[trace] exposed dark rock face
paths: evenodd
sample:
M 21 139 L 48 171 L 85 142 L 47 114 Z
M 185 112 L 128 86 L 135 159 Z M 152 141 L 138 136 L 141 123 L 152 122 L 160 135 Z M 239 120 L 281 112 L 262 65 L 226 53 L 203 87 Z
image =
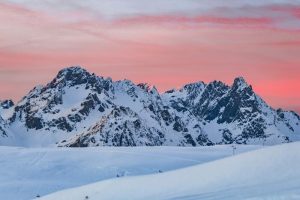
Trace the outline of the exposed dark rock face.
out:
M 231 144 L 235 142 L 235 138 L 234 140 L 233 135 L 228 129 L 224 129 L 222 135 L 222 139 L 221 144 Z
M 163 134 L 158 130 L 154 128 L 148 128 L 146 124 L 140 119 L 138 115 L 128 108 L 126 107 L 115 107 L 109 114 L 101 118 L 99 122 L 94 126 L 90 128 L 85 132 L 81 134 L 74 139 L 72 139 L 65 144 L 65 142 L 60 144 L 62 146 L 76 147 L 99 146 L 142 146 L 142 145 L 149 146 L 155 146 L 162 145 L 163 138 Z M 126 118 L 126 120 L 123 119 Z
M 211 146 L 215 144 L 209 140 L 207 135 L 201 134 L 199 134 L 196 140 L 197 140 L 198 144 L 202 146 Z
M 42 119 L 34 116 L 26 116 L 26 123 L 25 123 L 27 128 L 31 129 L 35 129 L 38 130 L 43 128 L 43 124 Z
M 4 129 L 6 129 L 5 125 L 5 121 L 3 120 L 1 116 L 0 117 L 0 138 L 3 137 L 7 137 L 8 136 L 6 130 Z
M 11 100 L 5 100 L 1 102 L 0 103 L 0 108 L 7 109 L 8 109 L 14 106 L 14 102 Z
M 65 131 L 70 132 L 74 129 L 73 128 L 67 121 L 65 117 L 59 117 L 61 118 L 53 119 L 49 124 L 49 126 L 52 127 L 56 127 L 61 130 Z

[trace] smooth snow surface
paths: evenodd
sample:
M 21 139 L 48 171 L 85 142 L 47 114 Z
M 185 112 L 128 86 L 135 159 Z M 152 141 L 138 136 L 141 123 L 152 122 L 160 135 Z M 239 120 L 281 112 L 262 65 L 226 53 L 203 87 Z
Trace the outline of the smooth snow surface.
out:
M 50 193 L 65 189 L 84 185 L 113 178 L 127 176 L 133 176 L 158 173 L 199 164 L 227 157 L 232 155 L 232 146 L 213 146 L 209 147 L 118 147 L 84 148 L 29 148 L 7 147 L 0 147 L 0 200 L 26 200 L 35 198 L 38 195 L 43 196 Z M 159 185 L 166 182 L 175 183 L 178 181 L 175 176 L 169 180 L 163 180 L 160 184 L 154 179 L 152 183 L 143 183 L 144 187 L 141 185 L 144 190 L 148 189 L 148 185 Z M 258 146 L 243 146 L 237 146 L 237 153 L 248 151 L 259 148 Z M 109 191 L 113 193 L 120 187 L 118 180 L 123 180 L 123 178 L 118 178 L 110 183 L 116 184 L 116 188 L 110 188 L 106 197 L 111 200 Z M 94 199 L 101 199 L 98 194 L 96 189 Z M 81 194 L 76 199 L 82 200 L 81 189 L 77 191 Z M 65 198 L 68 199 L 73 199 L 67 192 Z M 125 195 L 122 187 L 119 195 Z M 130 196 L 124 196 L 124 198 L 130 199 Z M 63 199 L 62 196 L 54 199 Z M 101 184 L 100 182 L 100 189 L 102 194 Z M 118 198 L 124 199 L 119 196 Z
M 232 200 L 237 199 L 247 199 L 251 200 L 264 199 L 300 199 L 300 142 L 269 147 L 230 157 L 182 169 L 156 174 L 133 177 L 124 177 L 103 181 L 78 188 L 70 189 L 52 194 L 40 199 L 47 200 L 55 200 L 59 199 L 72 200 L 84 200 L 87 196 L 89 200 L 121 199 L 133 200 L 137 199 L 150 200 L 157 199 L 170 200 L 177 200 L 182 199 L 186 200 L 197 199 L 228 199 Z

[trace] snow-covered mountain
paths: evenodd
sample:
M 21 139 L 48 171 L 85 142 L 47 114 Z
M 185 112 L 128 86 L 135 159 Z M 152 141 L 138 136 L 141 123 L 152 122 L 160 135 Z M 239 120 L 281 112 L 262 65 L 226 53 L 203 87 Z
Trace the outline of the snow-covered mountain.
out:
M 66 146 L 75 147 L 98 146 L 127 146 L 156 145 L 172 145 L 189 146 L 240 143 L 241 144 L 265 144 L 269 145 L 286 142 L 300 140 L 300 118 L 296 113 L 291 111 L 275 110 L 266 104 L 241 77 L 235 79 L 231 87 L 217 80 L 207 84 L 200 82 L 189 84 L 180 89 L 175 89 L 159 94 L 156 88 L 145 84 L 135 84 L 129 80 L 113 81 L 109 78 L 100 77 L 90 73 L 80 67 L 72 67 L 61 70 L 58 74 L 47 86 L 39 86 L 30 91 L 22 100 L 15 104 L 9 100 L 0 102 L 0 144 L 5 145 L 38 146 Z

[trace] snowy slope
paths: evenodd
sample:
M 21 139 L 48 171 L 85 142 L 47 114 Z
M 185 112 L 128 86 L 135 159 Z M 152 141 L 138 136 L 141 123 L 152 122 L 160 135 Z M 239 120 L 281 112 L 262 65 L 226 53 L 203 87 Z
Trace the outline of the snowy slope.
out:
M 150 200 L 155 199 L 174 200 L 183 199 L 228 199 L 232 200 L 237 199 L 247 199 L 251 200 L 266 199 L 300 199 L 300 142 L 274 146 L 207 163 L 183 169 L 158 174 L 134 177 L 126 177 L 115 179 L 107 180 L 81 187 L 58 192 L 40 199 L 47 200 L 54 200 L 58 199 L 71 200 L 81 200 L 87 197 L 91 200 L 102 199 L 123 199 L 133 200 L 136 199 Z
M 263 144 L 270 145 L 300 140 L 300 117 L 295 113 L 290 111 L 276 110 L 267 105 L 253 90 L 251 86 L 241 77 L 236 78 L 230 86 L 218 81 L 207 83 L 199 82 L 188 84 L 179 89 L 159 94 L 156 88 L 143 83 L 135 84 L 129 80 L 116 81 L 93 74 L 80 67 L 70 67 L 61 70 L 51 82 L 44 86 L 38 86 L 33 89 L 16 104 L 10 101 L 0 102 L 0 145 L 33 147 L 56 146 L 84 147 L 91 146 L 156 146 L 160 145 L 171 146 L 201 146 L 219 144 Z
M 102 180 L 114 178 L 117 176 L 132 176 L 150 174 L 156 174 L 160 171 L 167 171 L 195 165 L 222 158 L 232 155 L 232 148 L 229 146 L 214 146 L 210 147 L 183 148 L 181 147 L 116 147 L 91 148 L 29 148 L 7 147 L 0 147 L 0 199 L 19 200 L 26 200 L 31 199 L 39 195 L 43 196 L 50 193 L 72 187 L 80 186 Z M 259 148 L 258 146 L 252 146 L 237 146 L 237 153 L 248 151 Z

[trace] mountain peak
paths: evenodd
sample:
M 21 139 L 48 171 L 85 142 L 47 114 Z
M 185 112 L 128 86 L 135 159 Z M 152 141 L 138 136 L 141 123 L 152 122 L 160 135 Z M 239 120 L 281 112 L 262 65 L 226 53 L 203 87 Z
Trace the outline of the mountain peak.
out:
M 81 83 L 86 83 L 88 79 L 93 75 L 83 68 L 79 66 L 71 66 L 73 67 L 68 67 L 63 69 L 59 71 L 55 79 L 50 83 L 51 87 L 55 87 L 57 84 L 62 82 L 67 83 L 67 82 L 71 84 L 71 86 L 76 85 L 83 84 Z
M 139 83 L 137 86 L 144 90 L 144 91 L 149 92 L 153 94 L 159 94 L 157 88 L 153 85 L 151 85 L 147 83 Z
M 154 86 L 153 85 L 149 92 L 154 95 L 157 96 L 159 96 L 159 93 L 156 87 Z
M 149 92 L 151 89 L 151 85 L 150 85 L 147 83 L 140 83 L 136 85 L 147 92 Z
M 202 88 L 206 85 L 205 84 L 203 81 L 199 81 L 199 82 L 190 83 L 183 86 L 183 88 L 187 90 L 191 90 L 197 88 Z
M 235 78 L 233 83 L 232 88 L 238 88 L 239 90 L 243 90 L 244 88 L 248 88 L 249 86 L 249 85 L 243 77 L 239 77 Z
M 63 76 L 73 75 L 80 74 L 91 74 L 88 71 L 80 66 L 72 66 L 70 67 L 64 68 L 58 72 L 57 78 L 59 78 Z
M 241 77 L 236 77 L 234 80 L 234 82 L 239 83 L 247 84 L 246 79 L 245 81 L 244 77 L 240 76 Z

